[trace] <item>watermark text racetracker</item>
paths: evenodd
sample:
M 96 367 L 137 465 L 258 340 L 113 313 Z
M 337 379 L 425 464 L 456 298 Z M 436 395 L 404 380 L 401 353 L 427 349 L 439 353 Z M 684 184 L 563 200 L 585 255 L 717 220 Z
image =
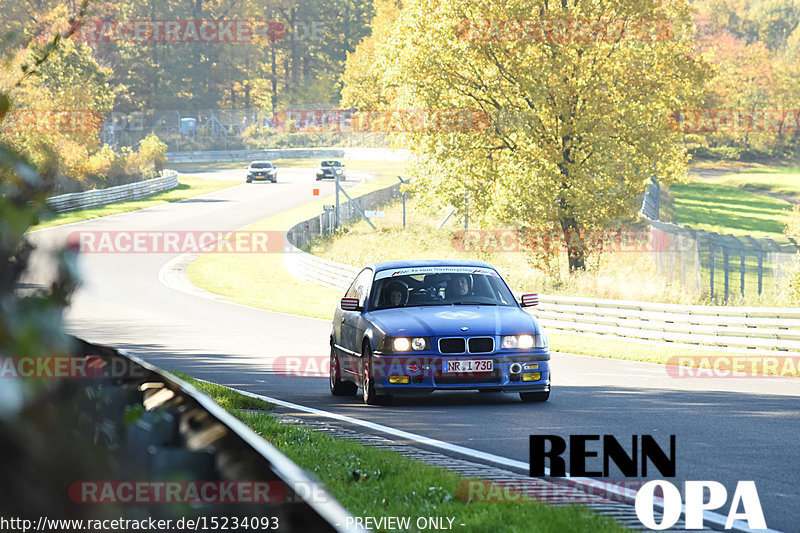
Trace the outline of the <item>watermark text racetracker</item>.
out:
M 456 28 L 456 32 L 460 39 L 478 42 L 504 41 L 513 42 L 587 43 L 592 42 L 616 42 L 621 40 L 647 42 L 664 41 L 675 37 L 675 28 L 671 21 L 664 19 L 637 19 L 619 18 L 589 19 L 567 18 L 545 18 L 541 19 L 462 19 Z
M 104 118 L 99 112 L 87 109 L 16 109 L 8 112 L 4 118 L 0 131 L 4 132 L 35 133 L 96 133 L 102 126 Z
M 286 27 L 282 22 L 272 20 L 165 20 L 140 19 L 136 20 L 88 20 L 77 22 L 73 38 L 79 41 L 97 43 L 111 42 L 190 43 L 229 43 L 276 42 L 282 40 L 286 34 Z
M 112 378 L 143 378 L 145 369 L 125 359 L 115 358 L 108 360 L 97 356 L 88 355 L 86 356 L 16 356 L 0 357 L 0 379 L 89 379 Z
M 784 133 L 788 134 L 800 132 L 800 109 L 763 109 L 757 110 L 735 109 L 686 109 L 673 112 L 671 126 L 676 130 L 685 133 L 730 133 L 734 134 L 753 133 Z
M 570 249 L 582 249 L 592 251 L 617 252 L 659 252 L 668 250 L 670 243 L 669 233 L 654 229 L 643 229 L 542 231 L 511 229 L 477 229 L 475 230 L 458 230 L 453 233 L 451 242 L 455 250 L 465 252 L 508 252 L 513 253 L 525 251 L 553 252 L 566 251 Z
M 672 356 L 667 359 L 665 367 L 668 375 L 674 378 L 753 378 L 776 377 L 800 377 L 800 356 L 774 355 L 726 355 L 706 355 Z
M 538 501 L 553 504 L 577 504 L 603 502 L 628 502 L 635 498 L 636 492 L 645 484 L 647 480 L 637 479 L 603 480 L 587 479 L 580 485 L 573 483 L 553 483 L 536 480 L 513 479 L 481 480 L 470 479 L 459 482 L 456 491 L 456 496 L 466 503 Z
M 142 253 L 189 253 L 193 252 L 242 253 L 278 253 L 294 250 L 287 242 L 282 232 L 270 231 L 169 231 L 74 231 L 67 236 L 67 247 L 72 251 L 78 253 L 109 253 L 113 254 Z
M 284 483 L 276 481 L 151 481 L 76 481 L 69 488 L 69 496 L 73 502 L 87 504 L 197 504 L 264 504 L 284 502 L 289 498 L 295 498 L 294 493 L 290 493 Z

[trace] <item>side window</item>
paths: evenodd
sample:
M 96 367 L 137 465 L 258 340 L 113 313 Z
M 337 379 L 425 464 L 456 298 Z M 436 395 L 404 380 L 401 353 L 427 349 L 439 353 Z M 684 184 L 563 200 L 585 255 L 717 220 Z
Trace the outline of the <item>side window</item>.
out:
M 357 276 L 346 293 L 345 296 L 359 299 L 359 305 L 363 307 L 367 298 L 372 281 L 373 273 L 371 269 L 365 269 Z
M 345 294 L 345 297 L 355 297 L 355 288 L 357 284 L 358 278 L 359 280 L 360 275 L 355 278 L 355 279 Z
M 354 291 L 353 297 L 359 298 L 359 305 L 363 307 L 369 294 L 369 291 L 372 283 L 373 273 L 371 269 L 366 269 L 359 274 L 359 275 L 356 279 L 353 287 Z

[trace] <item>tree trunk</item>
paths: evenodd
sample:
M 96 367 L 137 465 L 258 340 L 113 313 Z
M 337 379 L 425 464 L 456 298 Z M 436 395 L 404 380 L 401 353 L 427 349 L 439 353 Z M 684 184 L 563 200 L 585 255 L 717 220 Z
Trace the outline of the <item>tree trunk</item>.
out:
M 562 196 L 559 201 L 561 213 L 559 221 L 565 241 L 568 257 L 569 272 L 573 273 L 579 270 L 583 271 L 586 269 L 585 264 L 585 248 L 583 240 L 583 236 L 577 222 L 572 214 L 572 208 L 564 197 Z M 562 139 L 563 153 L 565 162 L 572 162 L 570 142 L 571 144 L 571 137 L 567 136 Z M 562 175 L 562 188 L 565 194 L 568 189 L 569 171 L 565 163 L 558 165 Z
M 575 219 L 570 217 L 561 220 L 560 223 L 565 241 L 568 257 L 569 272 L 573 273 L 580 270 L 585 272 L 585 247 L 583 241 L 583 235 L 581 231 L 577 226 Z M 562 206 L 566 203 L 562 201 Z

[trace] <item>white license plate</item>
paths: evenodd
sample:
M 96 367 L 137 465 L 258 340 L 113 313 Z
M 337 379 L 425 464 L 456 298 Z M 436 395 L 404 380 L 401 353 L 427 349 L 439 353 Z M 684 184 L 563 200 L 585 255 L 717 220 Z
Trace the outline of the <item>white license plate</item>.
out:
M 448 360 L 444 361 L 443 372 L 448 373 L 459 372 L 489 372 L 493 371 L 493 361 L 488 359 L 484 359 L 480 360 Z

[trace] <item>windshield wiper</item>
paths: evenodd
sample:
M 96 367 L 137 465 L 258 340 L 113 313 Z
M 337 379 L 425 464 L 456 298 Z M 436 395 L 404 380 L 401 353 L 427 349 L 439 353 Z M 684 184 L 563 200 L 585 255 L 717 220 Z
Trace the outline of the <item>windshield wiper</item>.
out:
M 452 305 L 481 305 L 492 306 L 496 306 L 499 305 L 495 303 L 475 302 L 453 302 Z

